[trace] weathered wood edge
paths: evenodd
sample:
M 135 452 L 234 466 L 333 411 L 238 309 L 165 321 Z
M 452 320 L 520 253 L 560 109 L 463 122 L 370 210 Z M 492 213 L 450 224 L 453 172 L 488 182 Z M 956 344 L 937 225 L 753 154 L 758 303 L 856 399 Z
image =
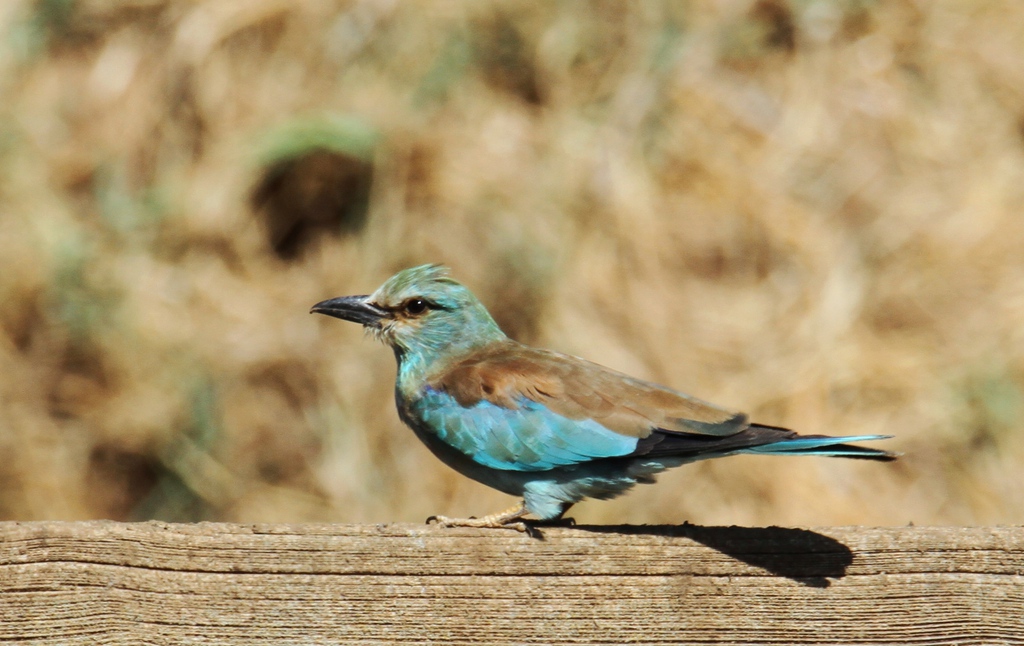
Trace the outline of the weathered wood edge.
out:
M 890 527 L 768 528 L 680 526 L 589 526 L 545 528 L 540 540 L 507 530 L 456 529 L 414 524 L 353 525 L 337 524 L 122 523 L 109 521 L 59 522 L 7 522 L 0 522 L 0 565 L 45 562 L 52 559 L 160 569 L 215 572 L 406 574 L 549 574 L 555 558 L 559 574 L 680 574 L 740 576 L 837 577 L 883 573 L 960 572 L 1021 575 L 1024 571 L 1024 526 L 966 527 Z

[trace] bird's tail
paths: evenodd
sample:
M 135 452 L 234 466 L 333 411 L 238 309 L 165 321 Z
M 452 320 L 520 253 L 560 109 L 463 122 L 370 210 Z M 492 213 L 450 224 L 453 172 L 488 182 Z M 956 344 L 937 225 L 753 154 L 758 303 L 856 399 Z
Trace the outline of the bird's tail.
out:
M 807 455 L 891 461 L 897 459 L 897 454 L 882 450 L 853 445 L 852 442 L 862 442 L 888 439 L 892 437 L 887 435 L 869 435 L 838 437 L 819 435 L 794 435 L 790 438 L 745 448 L 736 452 L 763 455 Z M 768 432 L 785 430 L 753 423 L 747 432 Z

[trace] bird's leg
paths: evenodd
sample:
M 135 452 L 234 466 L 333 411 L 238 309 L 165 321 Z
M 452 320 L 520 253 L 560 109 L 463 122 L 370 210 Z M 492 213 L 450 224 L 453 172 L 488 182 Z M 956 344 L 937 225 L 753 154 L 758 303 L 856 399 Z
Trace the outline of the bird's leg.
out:
M 527 523 L 520 519 L 528 513 L 523 499 L 519 503 L 501 512 L 478 518 L 459 519 L 442 516 L 432 516 L 427 519 L 428 524 L 432 522 L 443 527 L 505 528 L 514 529 L 521 532 L 530 533 L 530 529 Z

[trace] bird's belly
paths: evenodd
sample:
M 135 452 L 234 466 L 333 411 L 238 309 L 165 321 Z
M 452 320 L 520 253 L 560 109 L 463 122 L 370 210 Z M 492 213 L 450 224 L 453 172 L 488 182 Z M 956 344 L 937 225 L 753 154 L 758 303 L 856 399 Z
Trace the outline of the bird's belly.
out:
M 651 482 L 654 474 L 663 470 L 667 464 L 627 456 L 635 445 L 635 438 L 623 438 L 622 446 L 610 445 L 599 436 L 589 445 L 596 455 L 586 456 L 575 453 L 577 460 L 538 468 L 535 463 L 528 463 L 517 469 L 513 463 L 501 463 L 505 468 L 492 467 L 482 460 L 495 461 L 497 455 L 503 455 L 501 449 L 482 458 L 479 453 L 488 451 L 487 439 L 502 436 L 500 430 L 479 425 L 453 424 L 439 425 L 437 416 L 428 411 L 424 416 L 423 401 L 419 400 L 410 405 L 399 396 L 397 401 L 400 417 L 436 457 L 459 473 L 506 493 L 524 497 L 530 512 L 542 518 L 557 518 L 569 505 L 586 497 L 607 498 L 615 497 L 639 482 Z M 592 438 L 592 431 L 586 425 L 573 428 Z M 505 447 L 509 460 L 516 459 L 515 451 Z M 537 437 L 550 441 L 542 428 Z M 556 454 L 564 458 L 573 453 L 567 450 Z M 472 437 L 464 437 L 459 434 L 474 432 Z M 627 454 L 620 458 L 614 451 Z M 600 455 L 608 451 L 611 455 Z
M 481 464 L 439 438 L 436 433 L 421 423 L 407 415 L 400 405 L 399 410 L 400 417 L 405 424 L 410 427 L 421 442 L 443 463 L 465 476 L 510 495 L 522 496 L 526 482 L 530 481 L 529 474 L 513 471 L 494 469 Z

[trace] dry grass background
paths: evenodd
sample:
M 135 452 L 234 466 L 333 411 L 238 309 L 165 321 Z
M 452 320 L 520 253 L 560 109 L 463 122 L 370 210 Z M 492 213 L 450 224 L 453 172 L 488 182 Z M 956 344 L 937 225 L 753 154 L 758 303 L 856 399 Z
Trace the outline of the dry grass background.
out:
M 1024 64 L 1024 3 L 799 0 L 671 2 L 429 2 L 301 0 L 15 0 L 0 7 L 0 518 L 415 522 L 432 513 L 464 515 L 494 512 L 510 501 L 445 469 L 400 425 L 392 406 L 393 357 L 351 325 L 306 314 L 311 304 L 326 297 L 370 291 L 397 269 L 422 262 L 444 262 L 483 298 L 512 336 L 590 359 L 807 432 L 896 434 L 887 446 L 906 455 L 894 465 L 835 460 L 738 457 L 682 468 L 616 502 L 586 502 L 572 511 L 580 521 L 757 524 L 1024 523 Z

